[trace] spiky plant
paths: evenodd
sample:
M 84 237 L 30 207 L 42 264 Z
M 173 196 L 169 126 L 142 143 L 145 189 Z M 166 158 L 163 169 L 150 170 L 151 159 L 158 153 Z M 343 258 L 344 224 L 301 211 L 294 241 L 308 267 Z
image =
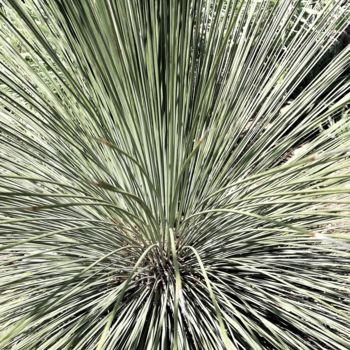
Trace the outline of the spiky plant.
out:
M 350 63 L 350 47 L 344 49 L 291 101 L 291 95 L 350 21 L 350 2 L 328 1 L 318 10 L 300 1 L 216 0 L 4 0 L 1 6 L 0 112 L 0 349 L 7 350 L 215 349 L 321 349 L 349 349 L 350 299 L 350 258 L 347 228 L 350 211 L 349 117 L 329 121 L 350 102 L 350 82 L 344 73 Z

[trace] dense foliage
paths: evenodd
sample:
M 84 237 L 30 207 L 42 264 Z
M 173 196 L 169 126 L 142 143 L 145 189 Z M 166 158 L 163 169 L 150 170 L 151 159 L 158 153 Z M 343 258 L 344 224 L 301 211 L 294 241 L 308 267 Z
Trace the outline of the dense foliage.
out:
M 350 3 L 342 1 L 309 2 L 296 0 L 117 0 L 4 0 L 0 9 L 0 350 L 213 349 L 292 349 L 347 350 L 350 342 L 350 244 L 347 229 L 349 222 L 350 136 L 348 106 L 350 102 L 350 80 L 345 73 L 350 64 L 350 46 L 343 45 L 316 74 L 314 68 L 350 24 Z

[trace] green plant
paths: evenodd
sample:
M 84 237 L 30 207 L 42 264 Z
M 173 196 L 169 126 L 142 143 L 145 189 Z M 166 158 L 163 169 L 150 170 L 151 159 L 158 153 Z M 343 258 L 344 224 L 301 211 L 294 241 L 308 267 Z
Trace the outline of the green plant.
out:
M 350 313 L 350 254 L 346 227 L 349 216 L 349 121 L 346 117 L 320 132 L 320 126 L 349 103 L 349 80 L 341 75 L 350 63 L 350 47 L 346 48 L 291 102 L 288 97 L 350 20 L 349 5 L 334 0 L 318 12 L 299 7 L 301 1 L 145 0 L 36 0 L 32 1 L 6 0 L 0 9 L 0 51 L 0 348 L 5 350 L 88 349 L 348 349 Z M 303 147 L 289 159 L 288 154 L 303 143 Z

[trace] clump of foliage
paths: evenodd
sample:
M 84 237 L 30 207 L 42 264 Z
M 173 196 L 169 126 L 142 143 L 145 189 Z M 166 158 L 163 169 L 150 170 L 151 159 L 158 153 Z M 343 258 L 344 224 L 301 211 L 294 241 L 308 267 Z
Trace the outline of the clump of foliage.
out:
M 1 350 L 111 349 L 257 349 L 348 349 L 350 316 L 350 249 L 346 227 L 350 214 L 349 199 L 350 139 L 349 118 L 342 117 L 320 132 L 320 128 L 349 103 L 350 81 L 343 73 L 350 66 L 350 47 L 343 48 L 291 101 L 290 95 L 350 22 L 350 3 L 341 1 L 326 2 L 318 11 L 298 1 L 132 0 L 4 0 L 0 10 L 0 344 Z

